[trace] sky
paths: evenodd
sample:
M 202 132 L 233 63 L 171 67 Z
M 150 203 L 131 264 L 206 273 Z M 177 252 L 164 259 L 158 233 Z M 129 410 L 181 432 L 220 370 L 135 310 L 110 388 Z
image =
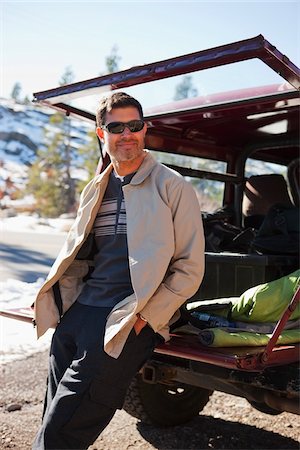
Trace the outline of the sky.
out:
M 16 81 L 20 82 L 22 89 L 21 95 L 32 98 L 32 93 L 56 87 L 66 67 L 70 66 L 75 74 L 75 81 L 93 78 L 105 71 L 105 57 L 109 55 L 113 46 L 117 46 L 121 60 L 119 66 L 120 70 L 157 61 L 256 36 L 260 33 L 299 66 L 300 62 L 300 1 L 212 1 L 208 2 L 196 1 L 96 1 L 26 1 L 0 0 L 0 97 L 9 97 Z M 272 74 L 269 68 L 265 69 L 261 62 L 251 61 L 229 67 L 200 72 L 193 75 L 194 86 L 201 95 L 243 87 L 267 84 L 280 81 L 279 77 Z M 178 80 L 170 79 L 158 83 L 155 88 L 143 85 L 132 93 L 148 106 L 171 101 Z

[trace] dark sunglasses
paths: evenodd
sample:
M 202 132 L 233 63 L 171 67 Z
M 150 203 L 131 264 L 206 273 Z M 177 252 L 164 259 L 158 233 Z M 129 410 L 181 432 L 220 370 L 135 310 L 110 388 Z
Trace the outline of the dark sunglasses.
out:
M 126 123 L 122 122 L 112 122 L 106 125 L 103 125 L 102 128 L 110 133 L 115 134 L 120 134 L 124 132 L 126 126 L 132 133 L 138 132 L 142 130 L 144 126 L 144 121 L 142 120 L 132 120 Z

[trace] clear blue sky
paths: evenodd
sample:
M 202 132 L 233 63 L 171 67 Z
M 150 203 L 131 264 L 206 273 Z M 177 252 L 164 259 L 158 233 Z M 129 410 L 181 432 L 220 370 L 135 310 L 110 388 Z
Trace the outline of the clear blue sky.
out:
M 118 45 L 118 52 L 121 57 L 120 69 L 143 64 L 255 36 L 261 34 L 299 66 L 300 62 L 300 3 L 296 1 L 238 1 L 234 2 L 218 1 L 205 2 L 199 1 L 138 1 L 134 2 L 124 1 L 96 2 L 72 1 L 0 1 L 1 14 L 0 83 L 0 96 L 9 97 L 15 81 L 21 82 L 23 96 L 27 95 L 31 98 L 33 92 L 56 87 L 61 76 L 67 66 L 71 66 L 75 74 L 75 81 L 94 77 L 105 70 L 105 59 L 114 45 Z M 278 80 L 269 77 L 270 69 L 257 69 L 256 64 L 242 63 L 243 73 L 238 70 L 231 72 L 223 68 L 215 70 L 214 74 L 206 78 L 193 76 L 194 83 L 200 93 L 233 89 L 241 84 L 268 84 Z M 161 84 L 150 96 L 153 103 L 169 101 L 174 93 L 174 79 Z M 251 66 L 251 70 L 243 70 Z

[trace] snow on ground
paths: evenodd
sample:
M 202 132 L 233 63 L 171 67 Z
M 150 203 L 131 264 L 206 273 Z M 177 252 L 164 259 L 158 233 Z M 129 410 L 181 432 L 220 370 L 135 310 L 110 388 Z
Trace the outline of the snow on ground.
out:
M 23 358 L 35 352 L 48 348 L 53 331 L 49 331 L 41 338 L 37 342 L 36 335 L 36 331 L 31 324 L 0 316 L 0 364 L 4 364 L 15 359 Z M 69 228 L 73 220 L 68 218 L 50 219 L 41 219 L 33 216 L 19 215 L 15 217 L 1 218 L 0 231 L 10 230 L 8 231 L 14 231 L 26 230 L 27 232 L 66 233 Z M 5 309 L 18 307 L 29 307 L 33 302 L 36 294 L 44 280 L 40 278 L 33 283 L 28 283 L 13 279 L 9 279 L 4 282 L 0 282 L 0 309 Z
M 31 323 L 27 323 L 16 320 L 3 317 L 0 316 L 0 365 L 16 359 L 21 359 L 33 353 L 47 349 L 51 340 L 52 330 L 46 333 L 41 339 L 37 340 L 36 335 L 36 331 Z M 0 282 L 0 309 L 4 309 L 18 307 L 26 307 L 31 305 L 39 288 L 42 284 L 44 280 L 40 278 L 33 283 L 27 283 L 13 279 L 9 279 L 5 282 Z
M 6 231 L 4 230 L 13 231 L 18 231 L 23 230 L 27 232 L 31 231 L 33 232 L 56 233 L 66 233 L 69 229 L 75 218 L 62 217 L 53 219 L 47 218 L 39 218 L 38 216 L 30 215 L 24 215 L 20 214 L 12 217 L 5 217 L 1 218 L 0 231 Z

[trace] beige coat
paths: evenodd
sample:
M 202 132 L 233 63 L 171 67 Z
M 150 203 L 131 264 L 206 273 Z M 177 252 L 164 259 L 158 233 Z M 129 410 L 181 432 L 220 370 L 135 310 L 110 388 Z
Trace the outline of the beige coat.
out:
M 200 209 L 195 193 L 191 185 L 175 172 L 156 162 L 148 152 L 142 164 L 130 183 L 123 188 L 126 208 L 129 263 L 131 277 L 134 293 L 115 306 L 108 317 L 104 343 L 105 351 L 113 357 L 118 357 L 139 312 L 145 317 L 153 329 L 168 339 L 168 323 L 179 307 L 196 292 L 202 280 L 204 272 L 204 240 Z M 59 280 L 64 312 L 74 303 L 84 285 L 82 279 L 88 270 L 88 261 L 76 260 L 75 257 L 91 230 L 107 185 L 112 166 L 110 165 L 103 173 L 95 177 L 85 188 L 82 193 L 77 217 L 57 258 L 53 265 L 45 282 L 38 293 L 35 303 L 35 316 L 38 337 L 44 334 L 48 328 L 55 327 L 60 319 L 53 295 L 52 286 Z

